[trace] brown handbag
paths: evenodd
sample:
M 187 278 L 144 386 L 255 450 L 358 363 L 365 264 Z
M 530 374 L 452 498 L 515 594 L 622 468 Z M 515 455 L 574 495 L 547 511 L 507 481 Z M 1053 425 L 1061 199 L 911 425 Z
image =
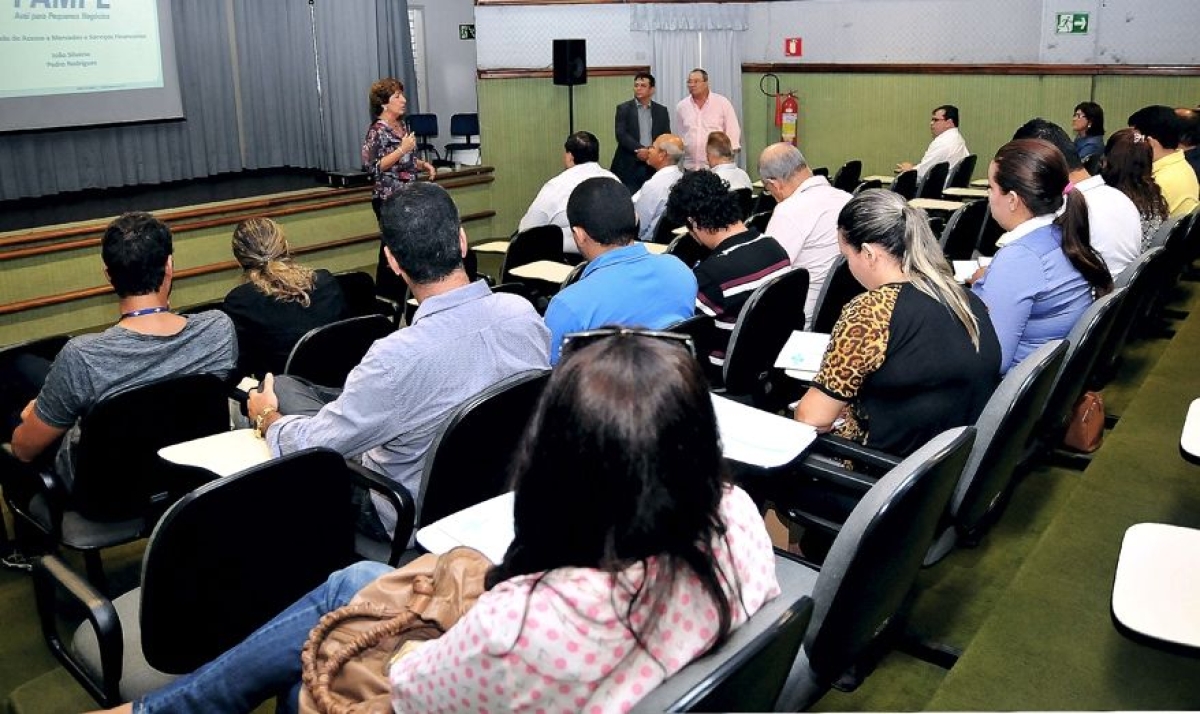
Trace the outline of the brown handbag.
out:
M 435 639 L 456 623 L 484 591 L 484 580 L 491 563 L 479 551 L 459 546 L 440 556 L 425 554 L 405 566 L 381 576 L 358 592 L 349 604 L 325 615 L 311 632 L 301 652 L 303 686 L 300 697 L 300 712 L 308 714 L 358 714 L 391 712 L 389 666 L 394 656 L 405 643 Z
M 1102 396 L 1099 392 L 1085 391 L 1074 406 L 1063 441 L 1063 446 L 1079 452 L 1091 453 L 1097 450 L 1102 442 L 1105 423 L 1105 410 Z

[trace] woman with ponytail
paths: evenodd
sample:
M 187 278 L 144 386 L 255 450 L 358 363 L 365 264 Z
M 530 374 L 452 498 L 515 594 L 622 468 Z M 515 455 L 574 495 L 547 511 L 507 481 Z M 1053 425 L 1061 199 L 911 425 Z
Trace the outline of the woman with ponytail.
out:
M 974 423 L 999 379 L 1000 347 L 982 302 L 956 283 L 922 210 L 913 208 L 895 192 L 880 189 L 865 191 L 845 205 L 838 216 L 839 247 L 856 279 L 868 290 L 847 304 L 833 329 L 831 340 L 813 385 L 795 410 L 797 420 L 892 454 L 907 455 L 945 429 Z
M 1007 231 L 997 242 L 999 250 L 982 277 L 974 283 L 973 290 L 987 306 L 1002 348 L 1001 373 L 1005 372 L 1038 347 L 1051 340 L 1064 338 L 1094 299 L 1110 292 L 1114 286 L 1108 268 L 1090 243 L 1088 213 L 1084 195 L 1069 181 L 1067 164 L 1061 152 L 1050 143 L 1036 138 L 1011 141 L 999 150 L 989 167 L 989 207 L 994 220 Z
M 235 227 L 232 240 L 233 254 L 243 270 L 243 282 L 226 296 L 222 309 L 231 317 L 237 330 L 239 347 L 239 368 L 242 374 L 262 377 L 266 372 L 281 373 L 293 346 L 308 330 L 344 318 L 347 305 L 337 280 L 326 270 L 312 270 L 293 262 L 283 229 L 272 219 L 263 217 L 244 220 Z

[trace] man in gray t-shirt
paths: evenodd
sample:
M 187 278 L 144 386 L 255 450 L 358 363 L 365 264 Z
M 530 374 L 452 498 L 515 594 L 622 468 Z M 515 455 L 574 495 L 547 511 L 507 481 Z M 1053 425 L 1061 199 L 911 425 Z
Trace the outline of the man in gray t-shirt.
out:
M 128 213 L 114 220 L 106 229 L 102 242 L 102 255 L 107 275 L 119 299 L 120 320 L 104 332 L 79 336 L 69 341 L 52 364 L 37 397 L 26 406 L 12 437 L 12 453 L 21 461 L 33 461 L 65 433 L 56 461 L 56 471 L 69 491 L 73 481 L 72 450 L 78 439 L 78 420 L 98 401 L 112 394 L 168 376 L 203 373 L 229 374 L 236 364 L 237 350 L 235 331 L 228 317 L 217 311 L 186 317 L 169 312 L 168 299 L 173 275 L 172 236 L 166 225 L 147 213 Z

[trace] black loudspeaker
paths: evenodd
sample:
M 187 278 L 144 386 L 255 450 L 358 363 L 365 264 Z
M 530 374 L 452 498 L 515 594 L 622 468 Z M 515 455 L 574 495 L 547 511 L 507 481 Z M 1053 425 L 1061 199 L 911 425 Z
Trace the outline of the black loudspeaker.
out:
M 584 39 L 554 39 L 553 44 L 553 59 L 554 85 L 573 86 L 587 83 L 586 43 Z

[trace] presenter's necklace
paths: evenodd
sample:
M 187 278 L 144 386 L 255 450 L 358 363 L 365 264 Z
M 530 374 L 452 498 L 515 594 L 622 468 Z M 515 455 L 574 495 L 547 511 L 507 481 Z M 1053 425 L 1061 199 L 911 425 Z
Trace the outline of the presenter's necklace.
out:
M 131 318 L 171 311 L 169 306 L 157 306 L 155 307 L 145 308 L 122 313 L 121 314 L 121 319 Z

